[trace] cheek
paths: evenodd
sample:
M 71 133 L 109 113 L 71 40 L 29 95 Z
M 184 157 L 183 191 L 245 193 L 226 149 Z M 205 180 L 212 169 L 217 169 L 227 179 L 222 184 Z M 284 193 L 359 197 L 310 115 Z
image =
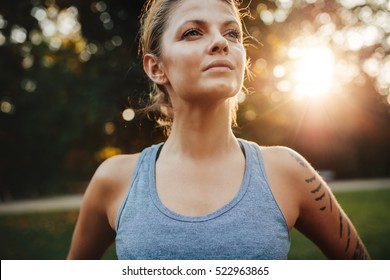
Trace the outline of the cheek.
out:
M 185 78 L 187 80 L 192 78 L 190 77 L 197 77 L 200 71 L 201 65 L 201 55 L 197 49 L 191 48 L 173 48 L 168 51 L 163 58 L 163 62 L 165 66 L 167 78 L 171 81 L 175 80 L 177 81 L 181 80 Z
M 237 52 L 236 59 L 237 69 L 240 74 L 242 78 L 242 80 L 245 74 L 247 61 L 246 58 L 246 52 L 240 49 Z
M 244 72 L 245 70 L 246 64 L 247 62 L 246 57 L 246 53 L 244 49 L 242 48 L 240 48 L 239 51 L 239 58 L 241 66 L 241 67 L 243 70 Z
M 185 48 L 180 48 L 172 49 L 170 53 L 170 57 L 169 62 L 171 67 L 175 67 L 178 71 L 188 71 L 193 68 L 190 68 L 191 65 L 193 67 L 200 64 L 199 50 L 195 48 L 189 47 Z

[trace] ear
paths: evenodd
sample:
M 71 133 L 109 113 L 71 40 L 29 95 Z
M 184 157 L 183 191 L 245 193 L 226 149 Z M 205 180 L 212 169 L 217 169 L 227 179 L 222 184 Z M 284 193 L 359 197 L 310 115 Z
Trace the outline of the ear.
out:
M 167 78 L 159 61 L 154 54 L 146 54 L 143 59 L 143 63 L 144 71 L 153 82 L 158 85 L 162 85 L 166 83 L 167 82 Z

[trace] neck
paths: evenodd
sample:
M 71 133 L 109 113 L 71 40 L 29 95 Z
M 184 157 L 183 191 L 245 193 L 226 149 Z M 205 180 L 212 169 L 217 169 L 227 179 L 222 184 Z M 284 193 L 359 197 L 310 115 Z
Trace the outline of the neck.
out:
M 205 108 L 206 107 L 197 108 L 183 109 L 179 111 L 175 111 L 175 117 L 170 136 L 168 137 L 164 148 L 168 153 L 178 155 L 184 156 L 196 159 L 207 158 L 217 155 L 221 155 L 229 151 L 239 148 L 237 141 L 231 129 L 230 110 L 229 102 L 227 101 L 219 107 Z

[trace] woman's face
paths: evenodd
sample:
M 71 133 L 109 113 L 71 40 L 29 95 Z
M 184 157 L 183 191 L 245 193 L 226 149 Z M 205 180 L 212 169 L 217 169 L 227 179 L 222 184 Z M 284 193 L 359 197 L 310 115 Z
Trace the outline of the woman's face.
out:
M 237 94 L 241 89 L 243 83 L 246 59 L 246 54 L 243 46 L 240 21 L 232 7 L 220 0 L 184 0 L 172 9 L 165 32 L 162 38 L 162 51 L 161 64 L 167 80 L 164 85 L 167 89 L 174 104 L 178 98 L 192 102 L 209 102 L 213 100 L 224 100 Z

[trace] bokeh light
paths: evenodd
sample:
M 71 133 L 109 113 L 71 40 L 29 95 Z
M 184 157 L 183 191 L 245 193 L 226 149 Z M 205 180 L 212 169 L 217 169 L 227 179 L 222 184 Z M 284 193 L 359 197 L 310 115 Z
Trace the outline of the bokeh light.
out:
M 16 25 L 14 26 L 13 26 L 11 30 L 11 34 L 10 39 L 11 37 L 11 42 L 16 43 L 20 43 L 20 44 L 24 43 L 27 37 L 26 31 L 27 30 L 21 27 Z
M 115 124 L 112 122 L 107 122 L 104 126 L 104 130 L 105 134 L 110 135 L 114 134 L 114 133 L 116 129 Z
M 118 155 L 122 153 L 122 150 L 119 148 L 109 145 L 104 147 L 95 154 L 95 157 L 98 161 L 102 161 L 107 159 L 113 156 Z
M 135 111 L 133 109 L 129 108 L 125 109 L 122 113 L 122 116 L 125 121 L 132 121 L 135 117 Z
M 5 97 L 3 97 L 0 102 L 0 110 L 2 113 L 9 114 L 13 114 L 15 110 L 15 106 L 14 105 L 9 98 Z

